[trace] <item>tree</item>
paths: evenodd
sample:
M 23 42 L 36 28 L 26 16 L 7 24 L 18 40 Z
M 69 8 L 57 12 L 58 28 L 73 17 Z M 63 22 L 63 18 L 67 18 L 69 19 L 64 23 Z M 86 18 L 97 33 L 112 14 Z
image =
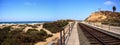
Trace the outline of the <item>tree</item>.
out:
M 116 10 L 116 7 L 114 5 L 113 7 L 113 12 L 117 11 Z

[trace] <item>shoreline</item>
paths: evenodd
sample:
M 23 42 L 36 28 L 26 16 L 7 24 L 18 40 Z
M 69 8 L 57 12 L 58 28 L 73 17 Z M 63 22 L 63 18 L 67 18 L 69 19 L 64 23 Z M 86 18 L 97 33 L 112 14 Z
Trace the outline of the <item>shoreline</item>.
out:
M 37 24 L 49 22 L 54 22 L 52 21 L 12 21 L 10 22 L 0 22 L 0 24 Z
M 46 22 L 42 22 L 40 23 L 0 23 L 0 25 L 3 24 L 12 24 L 10 25 L 14 24 L 12 25 L 17 24 L 42 24 Z

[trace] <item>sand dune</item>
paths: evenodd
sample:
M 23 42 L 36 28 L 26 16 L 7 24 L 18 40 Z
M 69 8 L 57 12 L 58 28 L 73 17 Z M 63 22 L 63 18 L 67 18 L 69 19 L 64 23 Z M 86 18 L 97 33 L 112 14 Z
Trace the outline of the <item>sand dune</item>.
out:
M 48 34 L 53 34 L 53 36 L 48 38 L 47 38 L 45 42 L 38 42 L 34 45 L 47 45 L 49 42 L 56 41 L 60 38 L 60 33 L 52 33 L 46 29 L 44 28 L 43 27 L 43 23 L 40 23 L 40 26 L 36 26 L 38 27 L 34 29 L 38 29 L 36 30 L 40 31 L 40 29 L 44 29 Z M 29 29 L 33 29 L 33 27 L 28 26 L 25 24 L 0 24 L 0 28 L 2 28 L 7 26 L 11 26 L 13 30 L 16 29 L 24 28 L 23 29 L 24 33 L 25 32 Z M 67 25 L 64 30 L 67 31 L 68 29 L 68 25 Z M 30 25 L 36 25 L 34 24 L 27 24 Z M 24 27 L 25 28 L 22 27 L 23 25 Z M 71 24 L 70 22 L 69 24 Z M 21 25 L 21 26 L 20 27 L 20 25 Z

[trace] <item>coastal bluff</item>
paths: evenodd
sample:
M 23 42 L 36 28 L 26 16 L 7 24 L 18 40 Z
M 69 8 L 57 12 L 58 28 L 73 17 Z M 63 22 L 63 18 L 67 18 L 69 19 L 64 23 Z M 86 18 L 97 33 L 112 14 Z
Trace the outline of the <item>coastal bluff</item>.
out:
M 103 22 L 115 23 L 119 23 L 120 21 L 120 12 L 116 12 L 108 11 L 97 11 L 99 12 L 94 12 L 90 14 L 90 16 L 85 19 L 85 21 L 90 22 L 98 22 L 105 23 Z

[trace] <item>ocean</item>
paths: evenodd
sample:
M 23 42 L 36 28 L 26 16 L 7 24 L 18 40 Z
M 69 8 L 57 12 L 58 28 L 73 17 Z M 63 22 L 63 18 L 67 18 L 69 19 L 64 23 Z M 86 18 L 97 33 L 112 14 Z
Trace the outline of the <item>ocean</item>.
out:
M 15 21 L 13 22 L 0 22 L 0 24 L 28 24 L 37 23 L 41 23 L 50 22 L 54 22 L 52 21 Z

